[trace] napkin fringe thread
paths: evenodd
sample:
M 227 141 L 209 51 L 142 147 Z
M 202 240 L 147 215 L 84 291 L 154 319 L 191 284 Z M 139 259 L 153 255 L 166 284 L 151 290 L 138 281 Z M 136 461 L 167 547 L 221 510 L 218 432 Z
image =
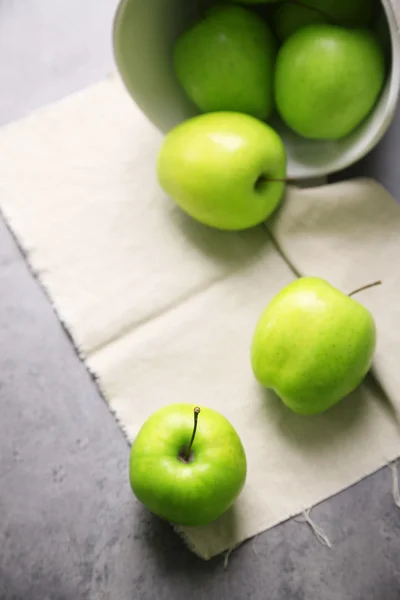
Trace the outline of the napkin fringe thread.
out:
M 320 543 L 330 549 L 332 548 L 332 544 L 328 536 L 325 532 L 323 528 L 314 521 L 311 516 L 312 507 L 304 510 L 302 514 L 302 519 L 298 518 L 294 520 L 300 523 L 307 523 L 315 536 Z

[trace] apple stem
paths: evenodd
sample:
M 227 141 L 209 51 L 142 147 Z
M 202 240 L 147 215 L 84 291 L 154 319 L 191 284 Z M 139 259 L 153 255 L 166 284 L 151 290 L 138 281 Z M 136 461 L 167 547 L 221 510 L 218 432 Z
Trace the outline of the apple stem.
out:
M 361 287 L 351 292 L 348 296 L 351 297 L 356 294 L 360 292 L 364 291 L 373 287 L 374 287 L 378 286 L 382 284 L 382 281 L 379 280 L 372 283 Z
M 266 178 L 266 182 L 270 182 L 285 183 L 292 183 L 296 181 L 296 179 L 288 178 L 281 178 L 283 179 L 277 178 Z
M 254 186 L 256 191 L 258 192 L 262 192 L 264 190 L 264 186 L 269 183 L 287 183 L 285 184 L 291 183 L 296 181 L 295 179 L 287 178 L 271 178 L 265 175 L 261 175 L 256 181 Z
M 190 457 L 191 450 L 195 437 L 197 428 L 198 420 L 198 416 L 200 412 L 200 407 L 196 406 L 194 409 L 194 423 L 193 430 L 190 442 L 186 450 L 185 457 L 185 461 L 188 462 Z

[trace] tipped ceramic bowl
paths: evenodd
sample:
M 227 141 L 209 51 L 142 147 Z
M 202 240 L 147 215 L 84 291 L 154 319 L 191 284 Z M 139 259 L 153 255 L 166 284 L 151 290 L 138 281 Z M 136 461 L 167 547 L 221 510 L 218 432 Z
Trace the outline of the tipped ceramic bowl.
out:
M 166 133 L 175 125 L 193 116 L 198 112 L 186 97 L 175 75 L 172 62 L 172 52 L 175 40 L 203 12 L 205 0 L 121 0 L 115 19 L 113 35 L 115 58 L 121 77 L 133 99 L 148 118 L 161 132 Z M 391 46 L 391 64 L 384 89 L 374 109 L 367 119 L 348 136 L 338 141 L 313 141 L 304 139 L 290 130 L 278 119 L 271 123 L 283 138 L 288 156 L 288 178 L 304 179 L 324 176 L 348 167 L 366 155 L 380 140 L 388 128 L 394 115 L 400 89 L 400 5 L 396 8 L 397 0 L 382 0 L 390 32 Z

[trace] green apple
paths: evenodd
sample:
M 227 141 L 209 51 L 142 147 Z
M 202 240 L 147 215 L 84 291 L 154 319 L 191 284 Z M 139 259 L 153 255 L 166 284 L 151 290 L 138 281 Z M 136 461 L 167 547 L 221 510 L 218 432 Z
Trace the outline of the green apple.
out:
M 302 0 L 299 3 L 315 9 L 329 18 L 331 24 L 340 25 L 351 27 L 362 27 L 370 24 L 377 7 L 377 0 Z
M 353 27 L 360 27 L 367 26 L 371 21 L 375 11 L 376 5 L 376 0 L 302 0 L 300 3 L 295 0 L 289 0 L 278 6 L 274 15 L 274 24 L 277 35 L 281 40 L 285 40 L 302 27 L 318 23 L 325 23 Z
M 351 297 L 346 295 L 321 278 L 303 277 L 288 285 L 276 295 L 266 308 L 256 326 L 251 349 L 251 361 L 254 374 L 262 385 L 275 391 L 285 405 L 297 413 L 307 415 L 323 412 L 336 404 L 359 385 L 370 368 L 375 348 L 376 334 L 374 319 L 367 309 Z
M 297 133 L 309 139 L 336 140 L 343 138 L 356 128 L 372 110 L 382 89 L 385 78 L 385 61 L 383 52 L 375 36 L 367 30 L 352 30 L 330 25 L 311 25 L 298 31 L 283 44 L 277 58 L 275 77 L 275 98 L 279 113 L 285 123 Z
M 384 50 L 385 56 L 390 57 L 391 49 L 391 36 L 389 27 L 386 15 L 382 8 L 376 20 L 375 25 L 375 33 L 381 46 Z
M 189 404 L 174 404 L 159 409 L 144 423 L 133 444 L 130 456 L 130 481 L 134 494 L 150 511 L 162 518 L 178 525 L 189 526 L 206 525 L 221 516 L 232 504 L 244 486 L 246 475 L 246 459 L 244 450 L 238 434 L 230 423 L 224 416 L 212 409 L 195 407 Z
M 274 29 L 277 35 L 280 40 L 285 40 L 295 33 L 295 32 L 303 27 L 313 24 L 327 23 L 330 20 L 323 13 L 312 8 L 292 2 L 285 2 L 276 9 L 274 16 Z
M 214 6 L 205 14 L 204 18 L 197 22 L 179 37 L 174 48 L 174 66 L 178 79 L 187 95 L 202 112 L 225 111 L 236 111 L 246 113 L 265 120 L 273 110 L 273 71 L 276 52 L 276 43 L 268 26 L 258 15 L 242 7 L 227 4 Z
M 230 0 L 235 3 L 251 5 L 264 4 L 270 4 L 284 1 L 282 0 Z
M 250 116 L 238 113 L 217 112 L 195 117 L 178 125 L 167 134 L 158 156 L 157 172 L 160 185 L 181 208 L 201 223 L 223 230 L 240 230 L 252 227 L 264 221 L 275 209 L 283 196 L 285 185 L 286 161 L 284 145 L 277 133 L 269 126 Z

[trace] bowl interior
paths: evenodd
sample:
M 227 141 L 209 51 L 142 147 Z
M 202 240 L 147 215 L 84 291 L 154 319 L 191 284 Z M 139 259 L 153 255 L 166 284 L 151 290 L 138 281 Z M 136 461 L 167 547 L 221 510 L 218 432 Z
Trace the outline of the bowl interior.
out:
M 177 124 L 197 114 L 197 110 L 186 97 L 175 76 L 172 63 L 172 51 L 175 40 L 202 12 L 209 2 L 205 0 L 151 0 L 122 0 L 115 19 L 114 28 L 114 45 L 116 62 L 122 78 L 128 90 L 137 104 L 153 124 L 164 133 Z M 395 14 L 389 0 L 382 0 L 390 28 L 392 43 L 392 60 L 385 87 L 373 112 L 352 134 L 339 141 L 308 141 L 288 129 L 277 116 L 269 122 L 283 137 L 288 155 L 288 177 L 302 179 L 327 175 L 344 168 L 357 161 L 375 146 L 387 129 L 393 116 L 398 98 L 400 82 L 400 45 Z

